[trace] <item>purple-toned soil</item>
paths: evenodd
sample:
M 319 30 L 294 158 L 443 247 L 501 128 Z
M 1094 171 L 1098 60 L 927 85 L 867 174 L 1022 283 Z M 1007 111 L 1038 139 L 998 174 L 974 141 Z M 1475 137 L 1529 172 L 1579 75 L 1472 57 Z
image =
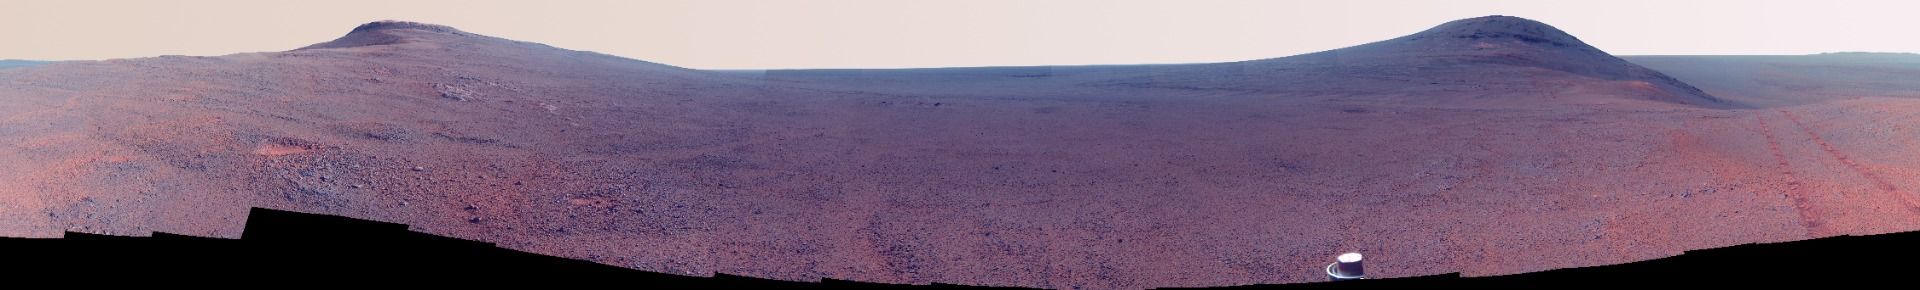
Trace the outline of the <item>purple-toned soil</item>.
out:
M 1646 260 L 1699 248 L 1920 229 L 1920 144 L 1920 101 L 1913 82 L 1883 80 L 1879 75 L 1920 72 L 1920 65 L 1805 61 L 1828 72 L 1808 73 L 1756 59 L 1661 57 L 1615 58 L 1547 25 L 1509 16 L 1454 21 L 1408 37 L 1302 56 L 1219 64 L 885 70 L 701 71 L 484 36 L 441 26 L 396 22 L 370 23 L 335 41 L 286 52 L 63 62 L 0 72 L 0 236 L 54 237 L 65 231 L 133 235 L 157 232 L 236 238 L 251 206 L 409 223 L 418 231 L 493 242 L 506 247 L 661 272 L 701 275 L 724 273 L 788 280 L 843 279 L 864 281 L 1109 289 L 1323 281 L 1322 268 L 1341 252 L 1363 251 L 1371 278 L 1456 273 L 1492 275 Z

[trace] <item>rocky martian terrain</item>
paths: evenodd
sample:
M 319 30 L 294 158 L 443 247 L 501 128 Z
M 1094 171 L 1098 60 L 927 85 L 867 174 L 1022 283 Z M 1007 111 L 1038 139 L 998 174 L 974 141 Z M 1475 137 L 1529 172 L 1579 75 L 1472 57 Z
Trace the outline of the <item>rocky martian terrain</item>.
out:
M 699 275 L 722 273 L 787 280 L 840 279 L 879 282 L 1111 289 L 1324 281 L 1322 269 L 1338 252 L 1365 252 L 1371 277 L 1404 277 L 1458 272 L 1475 277 L 1671 257 L 1689 249 L 1920 229 L 1920 130 L 1920 55 L 1836 54 L 1802 56 L 1612 56 L 1544 23 L 1494 15 L 1451 22 L 1403 37 L 1307 55 L 1213 64 L 859 70 L 704 71 L 486 36 L 443 26 L 389 20 L 362 25 L 338 39 L 284 52 L 59 62 L 0 70 L 0 236 L 57 237 L 67 231 L 122 235 L 162 232 L 236 238 L 251 206 L 406 223 L 417 231 L 496 243 L 504 247 L 659 272 Z

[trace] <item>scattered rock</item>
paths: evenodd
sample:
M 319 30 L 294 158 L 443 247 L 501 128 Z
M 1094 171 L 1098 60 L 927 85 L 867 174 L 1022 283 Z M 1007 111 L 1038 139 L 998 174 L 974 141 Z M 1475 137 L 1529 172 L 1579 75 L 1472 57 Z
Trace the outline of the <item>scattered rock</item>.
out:
M 354 137 L 391 142 L 402 142 L 411 140 L 414 133 L 412 130 L 402 126 L 387 123 L 375 122 L 360 122 L 336 125 L 334 130 L 345 135 Z
M 425 171 L 425 168 L 416 166 L 417 167 L 412 167 L 411 170 L 416 171 Z
M 443 84 L 437 83 L 433 85 L 435 90 L 444 98 L 457 101 L 470 101 L 476 99 L 477 94 L 469 89 L 468 86 L 452 84 Z

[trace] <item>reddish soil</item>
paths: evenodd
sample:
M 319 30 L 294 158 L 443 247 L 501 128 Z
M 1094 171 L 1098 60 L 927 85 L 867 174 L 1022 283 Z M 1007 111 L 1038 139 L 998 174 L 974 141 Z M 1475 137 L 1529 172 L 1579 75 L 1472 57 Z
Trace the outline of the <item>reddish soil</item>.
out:
M 1800 82 L 1837 84 L 1782 93 L 1753 83 L 1777 83 L 1782 74 L 1713 75 L 1713 66 L 1766 67 L 1746 60 L 1711 61 L 1661 56 L 1674 77 L 1607 55 L 1550 26 L 1508 16 L 1461 20 L 1403 38 L 1302 56 L 1221 64 L 887 70 L 701 71 L 483 36 L 441 26 L 390 22 L 370 23 L 335 41 L 286 52 L 69 62 L 0 71 L 0 236 L 52 237 L 70 231 L 138 236 L 156 231 L 237 238 L 248 206 L 403 222 L 423 232 L 494 242 L 506 247 L 661 272 L 707 275 L 718 272 L 769 278 L 1112 289 L 1322 281 L 1321 267 L 1346 250 L 1367 253 L 1370 277 L 1401 277 L 1457 272 L 1492 275 L 1653 259 L 1699 248 L 1920 229 L 1917 143 L 1920 104 L 1905 87 L 1846 85 L 1892 68 L 1838 63 Z

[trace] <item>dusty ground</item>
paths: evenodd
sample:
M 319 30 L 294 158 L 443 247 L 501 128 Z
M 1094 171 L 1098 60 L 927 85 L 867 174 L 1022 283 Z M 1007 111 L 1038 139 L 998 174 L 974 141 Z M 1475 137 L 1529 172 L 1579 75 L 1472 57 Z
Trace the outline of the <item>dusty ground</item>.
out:
M 247 208 L 254 206 L 408 223 L 420 231 L 495 242 L 503 246 L 661 272 L 703 275 L 719 272 L 759 277 L 1107 289 L 1321 281 L 1320 267 L 1345 250 L 1365 252 L 1371 277 L 1396 277 L 1458 272 L 1489 275 L 1655 259 L 1695 248 L 1920 229 L 1920 158 L 1913 155 L 1920 104 L 1907 87 L 1846 85 L 1895 68 L 1821 63 L 1835 72 L 1794 79 L 1839 84 L 1782 93 L 1752 83 L 1780 83 L 1781 74 L 1715 75 L 1712 61 L 1672 56 L 1654 68 L 1679 67 L 1673 78 L 1600 53 L 1550 27 L 1510 18 L 1482 18 L 1351 50 L 1228 64 L 952 69 L 732 72 L 698 71 L 409 23 L 373 23 L 339 40 L 288 52 L 55 63 L 0 73 L 0 235 L 50 237 L 65 231 L 134 235 L 156 231 L 237 238 Z

